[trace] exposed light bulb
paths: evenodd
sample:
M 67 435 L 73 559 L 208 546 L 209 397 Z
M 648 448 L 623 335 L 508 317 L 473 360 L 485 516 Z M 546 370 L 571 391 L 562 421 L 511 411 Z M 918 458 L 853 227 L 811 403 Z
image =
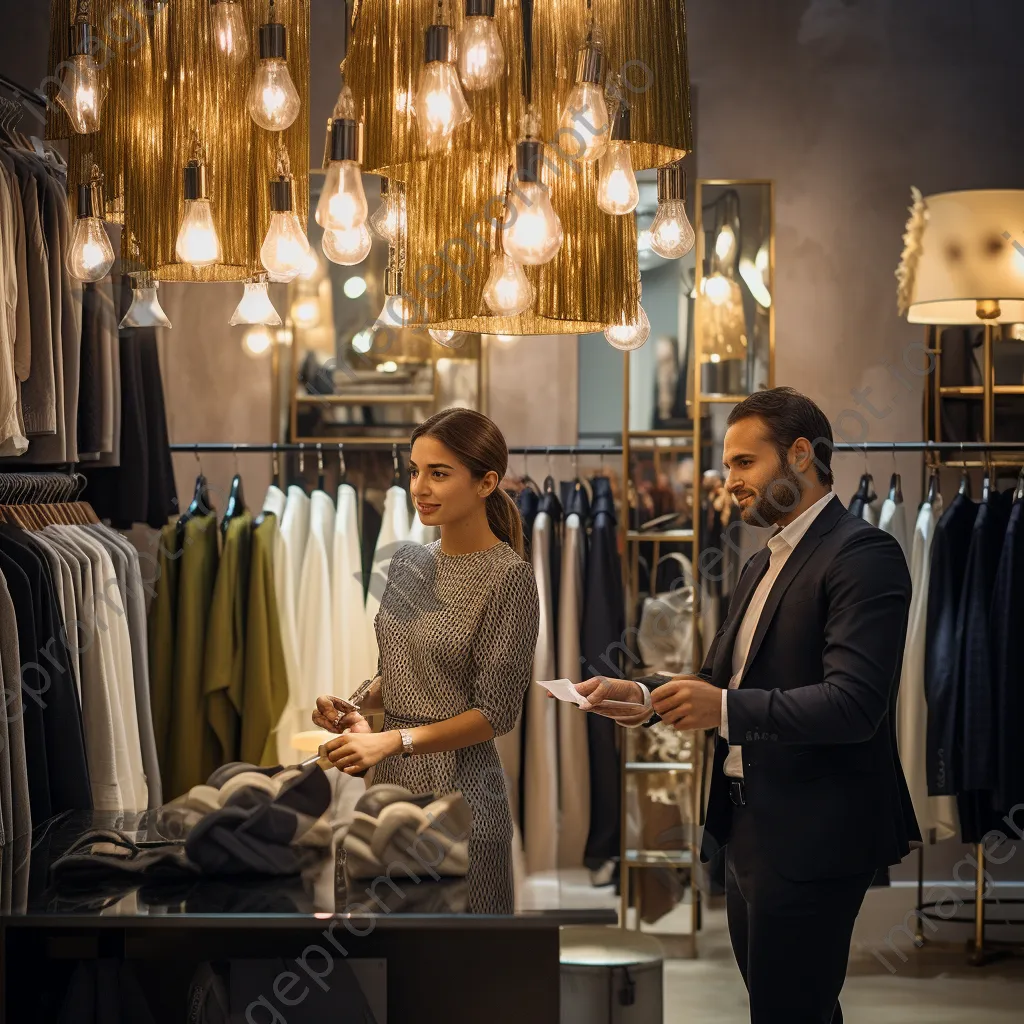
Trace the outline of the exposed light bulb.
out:
M 319 326 L 321 319 L 321 308 L 319 299 L 316 295 L 299 297 L 291 306 L 291 317 L 296 327 L 305 330 L 311 330 Z
M 311 245 L 308 245 L 308 237 L 307 240 L 308 252 L 304 259 L 298 277 L 299 280 L 308 281 L 312 280 L 320 275 L 321 269 L 321 263 Z
M 644 229 L 638 232 L 637 240 L 638 252 L 646 252 L 652 250 L 652 233 L 651 229 Z
M 364 224 L 354 229 L 337 231 L 328 230 L 323 233 L 322 250 L 327 258 L 338 265 L 353 266 L 362 262 L 371 250 L 372 242 L 367 226 Z
M 651 327 L 648 317 L 641 304 L 638 308 L 638 316 L 636 320 L 608 326 L 604 332 L 606 339 L 611 346 L 621 351 L 631 351 L 642 347 L 649 338 Z
M 356 299 L 362 296 L 367 290 L 367 284 L 364 278 L 357 275 L 349 278 L 344 282 L 343 291 L 346 296 L 351 299 Z
M 222 261 L 222 248 L 213 217 L 211 200 L 203 198 L 185 201 L 185 208 L 176 244 L 176 252 L 180 260 L 196 268 L 211 266 Z
M 77 215 L 66 257 L 66 267 L 71 276 L 83 282 L 96 282 L 104 278 L 113 266 L 115 255 L 101 218 L 97 214 L 102 210 L 103 202 L 99 182 L 82 184 L 78 188 L 78 204 Z M 94 166 L 93 173 L 98 175 L 98 171 Z
M 278 326 L 282 324 L 282 319 L 274 307 L 269 296 L 267 280 L 252 280 L 245 283 L 243 295 L 230 320 L 232 326 L 244 324 L 261 324 L 269 326 Z
M 387 295 L 381 312 L 374 324 L 375 328 L 399 328 L 406 327 L 414 320 L 410 305 L 404 296 L 398 295 Z
M 418 86 L 413 103 L 421 140 L 429 152 L 437 152 L 445 147 L 457 127 L 470 120 L 472 115 L 464 96 L 456 69 L 449 59 L 449 25 L 430 25 L 427 31 L 425 64 L 421 70 Z
M 245 21 L 244 7 L 240 0 L 214 0 L 212 6 L 213 30 L 218 52 L 233 64 L 240 64 L 247 58 L 249 51 L 249 39 Z
M 726 305 L 732 298 L 732 282 L 724 274 L 716 271 L 705 280 L 703 289 L 704 293 L 711 303 L 718 306 Z
M 396 373 L 398 369 L 398 364 L 393 360 L 389 360 L 377 365 L 376 372 L 385 373 Z
M 367 354 L 372 348 L 374 335 L 372 330 L 368 328 L 356 333 L 353 337 L 351 343 L 353 349 L 360 354 Z
M 269 355 L 274 343 L 274 337 L 268 328 L 264 325 L 254 325 L 245 331 L 242 340 L 243 352 L 252 359 L 261 359 Z
M 383 195 L 381 205 L 370 218 L 370 228 L 383 240 L 393 246 L 399 246 L 405 237 L 407 225 L 407 207 L 404 186 L 396 181 L 387 185 L 387 192 Z
M 735 250 L 736 242 L 735 232 L 730 224 L 727 223 L 722 225 L 717 236 L 715 244 L 715 251 L 719 260 L 723 262 L 729 260 Z
M 316 213 L 316 222 L 326 230 L 347 230 L 358 228 L 367 218 L 368 206 L 363 185 L 360 165 L 354 160 L 330 161 Z
M 74 26 L 73 55 L 61 65 L 60 85 L 57 100 L 67 114 L 73 128 L 79 134 L 89 134 L 99 131 L 101 126 L 101 112 L 107 88 L 101 72 L 92 55 L 96 49 L 93 26 L 85 23 L 78 23 Z
M 566 133 L 575 133 L 577 145 L 582 147 L 571 155 L 585 162 L 594 162 L 603 155 L 608 144 L 610 128 L 609 110 L 601 85 L 585 81 L 575 85 L 571 91 L 560 121 L 560 139 L 564 139 Z M 561 145 L 566 148 L 567 143 L 562 140 Z
M 659 204 L 659 208 L 651 229 L 651 247 L 655 253 L 666 259 L 677 259 L 687 254 L 693 248 L 695 241 L 695 234 L 687 215 L 684 200 L 666 200 Z
M 639 202 L 639 190 L 633 169 L 628 145 L 624 142 L 612 140 L 600 162 L 600 171 L 598 189 L 598 205 L 601 210 L 612 215 L 622 216 L 633 212 Z
M 452 340 L 455 336 L 456 332 L 452 330 L 440 330 L 430 329 L 429 334 L 432 339 L 443 346 L 449 348 L 454 348 L 455 346 L 451 345 Z
M 141 328 L 162 327 L 170 329 L 172 325 L 160 304 L 158 297 L 158 282 L 154 281 L 150 273 L 143 273 L 133 277 L 132 301 L 126 314 L 119 324 L 119 328 Z
M 280 211 L 272 214 L 270 226 L 261 249 L 261 262 L 269 274 L 272 281 L 285 283 L 295 280 L 308 264 L 308 260 L 312 252 L 307 238 L 295 213 L 290 211 Z
M 503 233 L 503 244 L 506 252 L 516 263 L 533 266 L 545 264 L 555 257 L 561 246 L 563 239 L 563 231 L 561 223 L 551 204 L 547 188 L 540 182 L 520 181 L 512 194 L 510 216 Z
M 287 31 L 285 26 L 277 21 L 261 25 L 259 33 L 260 61 L 250 87 L 247 99 L 247 110 L 256 124 L 269 131 L 282 131 L 293 125 L 301 110 L 301 101 L 289 71 L 287 61 Z
M 482 90 L 490 87 L 497 82 L 505 68 L 505 54 L 494 16 L 495 0 L 466 0 L 466 16 L 458 38 L 458 71 L 463 84 L 467 90 Z
M 521 266 L 505 253 L 497 251 L 492 257 L 490 271 L 483 295 L 487 307 L 494 313 L 501 316 L 515 316 L 525 312 L 533 306 L 536 292 Z

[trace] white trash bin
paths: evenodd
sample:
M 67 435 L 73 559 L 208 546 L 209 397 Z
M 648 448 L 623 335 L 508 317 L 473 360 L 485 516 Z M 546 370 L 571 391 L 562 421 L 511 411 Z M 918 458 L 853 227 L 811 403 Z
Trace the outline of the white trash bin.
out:
M 561 930 L 561 1024 L 663 1024 L 663 951 L 658 941 L 644 935 L 615 928 L 586 928 L 566 927 Z

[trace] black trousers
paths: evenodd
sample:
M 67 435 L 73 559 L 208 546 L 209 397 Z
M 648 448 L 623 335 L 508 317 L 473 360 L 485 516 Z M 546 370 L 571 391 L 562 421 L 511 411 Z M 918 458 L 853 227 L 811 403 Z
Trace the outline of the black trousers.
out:
M 728 923 L 733 951 L 748 991 L 751 1024 L 843 1024 L 839 997 L 845 978 L 854 923 L 875 872 L 869 872 L 853 877 L 800 883 L 786 879 L 765 862 L 754 818 L 749 806 L 734 809 L 731 835 L 726 850 L 726 895 Z

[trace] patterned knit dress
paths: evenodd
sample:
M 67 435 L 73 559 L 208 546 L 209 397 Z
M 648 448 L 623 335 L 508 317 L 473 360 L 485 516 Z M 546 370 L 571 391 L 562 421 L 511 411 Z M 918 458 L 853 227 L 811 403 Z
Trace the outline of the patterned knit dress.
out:
M 449 719 L 473 708 L 483 713 L 498 736 L 514 729 L 531 676 L 539 626 L 539 599 L 532 568 L 505 543 L 466 555 L 444 555 L 438 542 L 425 546 L 404 546 L 394 555 L 375 627 L 380 653 L 381 694 L 385 713 L 384 729 L 411 728 Z M 511 844 L 513 829 L 505 778 L 493 739 L 461 750 L 384 759 L 376 768 L 373 782 L 402 785 L 416 794 L 462 792 L 473 810 L 468 886 L 472 913 L 511 914 L 514 909 Z

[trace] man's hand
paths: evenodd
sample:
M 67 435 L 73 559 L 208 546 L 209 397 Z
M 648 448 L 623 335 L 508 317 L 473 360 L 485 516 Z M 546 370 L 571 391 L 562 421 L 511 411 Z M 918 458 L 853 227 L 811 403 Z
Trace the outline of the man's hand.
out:
M 702 730 L 721 727 L 722 713 L 722 690 L 697 676 L 675 677 L 652 691 L 652 699 L 654 708 L 661 718 L 679 730 Z
M 587 710 L 595 708 L 606 700 L 610 700 L 637 704 L 642 705 L 645 700 L 640 686 L 635 682 L 598 676 L 577 684 L 576 689 L 579 694 L 586 697 L 590 706 Z

